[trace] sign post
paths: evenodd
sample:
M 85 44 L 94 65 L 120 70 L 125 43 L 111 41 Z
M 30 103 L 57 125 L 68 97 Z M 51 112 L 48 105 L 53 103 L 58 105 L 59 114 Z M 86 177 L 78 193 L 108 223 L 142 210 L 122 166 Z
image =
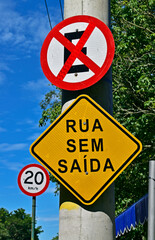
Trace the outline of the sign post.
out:
M 47 171 L 41 166 L 37 164 L 30 164 L 26 166 L 20 171 L 20 172 L 18 176 L 18 184 L 21 191 L 25 194 L 29 196 L 32 196 L 32 215 L 31 234 L 31 240 L 35 240 L 35 224 L 36 206 L 36 196 L 38 196 L 42 194 L 48 188 L 49 182 L 49 176 Z
M 35 240 L 35 222 L 36 208 L 36 198 L 34 195 L 32 198 L 32 223 L 31 236 L 31 240 Z
M 149 163 L 149 178 L 148 195 L 148 240 L 154 240 L 155 238 L 155 160 L 150 160 Z

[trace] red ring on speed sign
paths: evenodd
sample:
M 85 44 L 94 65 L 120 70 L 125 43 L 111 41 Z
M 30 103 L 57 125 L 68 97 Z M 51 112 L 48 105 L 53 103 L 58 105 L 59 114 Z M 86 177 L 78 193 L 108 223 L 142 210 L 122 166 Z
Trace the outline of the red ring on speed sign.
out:
M 45 192 L 49 185 L 49 177 L 48 173 L 45 168 L 40 165 L 36 164 L 30 164 L 26 166 L 20 171 L 20 172 L 18 176 L 18 185 L 21 191 L 25 194 L 29 196 L 36 196 L 40 195 L 44 192 Z
M 61 22 L 52 29 L 47 36 L 43 44 L 41 51 L 41 66 L 44 73 L 48 80 L 56 86 L 63 89 L 70 90 L 78 90 L 86 88 L 94 84 L 102 78 L 106 73 L 110 67 L 112 63 L 114 55 L 115 47 L 114 40 L 112 34 L 110 30 L 103 22 L 96 18 L 89 16 L 82 15 L 68 18 Z

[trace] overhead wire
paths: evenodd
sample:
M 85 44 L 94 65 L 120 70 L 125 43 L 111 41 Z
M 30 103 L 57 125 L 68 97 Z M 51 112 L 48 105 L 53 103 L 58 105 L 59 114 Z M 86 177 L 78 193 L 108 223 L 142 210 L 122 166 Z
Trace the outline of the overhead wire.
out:
M 64 16 L 62 6 L 61 0 L 59 0 L 61 12 L 62 20 L 64 20 Z
M 47 2 L 48 1 L 44 0 L 46 9 L 49 22 L 49 24 L 52 31 L 52 26 L 49 12 Z M 62 20 L 64 20 L 64 16 L 63 11 L 62 4 L 61 0 L 59 0 L 60 7 Z
M 47 2 L 48 1 L 44 0 L 46 8 L 48 18 L 50 27 L 52 31 L 52 26 L 49 13 L 48 8 Z

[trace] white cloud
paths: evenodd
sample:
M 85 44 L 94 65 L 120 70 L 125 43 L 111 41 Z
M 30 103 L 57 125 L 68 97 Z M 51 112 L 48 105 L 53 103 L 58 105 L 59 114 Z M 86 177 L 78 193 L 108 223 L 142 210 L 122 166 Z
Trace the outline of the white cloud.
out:
M 8 72 L 12 72 L 12 70 L 8 67 L 8 63 L 5 63 L 4 61 L 3 56 L 0 56 L 1 59 L 0 60 L 0 84 L 3 84 L 5 82 L 6 78 L 5 74 L 3 73 L 7 71 Z M 2 58 L 3 60 L 1 60 Z
M 35 98 L 32 99 L 31 97 L 31 101 L 32 100 L 36 99 L 40 102 L 43 98 L 44 100 L 45 93 L 50 91 L 53 86 L 52 87 L 50 83 L 46 78 L 42 78 L 44 79 L 41 79 L 29 81 L 24 85 L 22 87 L 23 89 L 32 93 L 33 93 L 33 97 Z
M 40 218 L 41 217 L 37 218 L 37 221 L 50 222 L 52 222 L 59 221 L 59 217 L 42 217 Z
M 5 152 L 16 151 L 25 149 L 27 146 L 27 144 L 23 143 L 13 144 L 4 143 L 0 144 L 0 152 Z
M 26 125 L 33 126 L 35 124 L 34 120 L 28 119 L 22 119 L 22 121 L 19 121 L 15 123 L 18 125 Z
M 12 72 L 12 70 L 8 67 L 7 63 L 4 62 L 4 60 L 1 60 L 0 63 L 0 71 L 7 71 Z
M 48 188 L 45 193 L 50 193 L 50 194 L 55 192 L 56 188 L 55 190 L 55 187 L 48 187 Z
M 45 78 L 44 79 L 40 79 L 32 81 L 28 81 L 24 86 L 23 84 L 23 88 L 26 88 L 24 89 L 34 91 L 38 92 L 38 90 L 49 89 L 50 82 Z
M 41 134 L 39 131 L 38 133 L 36 133 L 29 137 L 28 140 L 32 140 L 33 141 L 37 139 Z
M 29 132 L 29 130 L 33 130 L 33 131 L 32 135 L 28 136 L 27 139 L 28 140 L 34 140 L 34 137 L 39 137 L 39 134 L 40 136 L 42 132 L 47 128 L 48 124 L 47 122 L 47 125 L 39 128 L 39 120 L 38 117 L 35 121 L 30 119 L 22 119 L 21 121 L 17 121 L 16 123 L 18 127 L 19 125 L 19 128 L 16 128 L 16 131 L 19 132 L 24 130 L 22 129 L 26 127 L 25 131 L 27 129 Z M 39 107 L 39 117 L 41 117 L 41 112 Z M 34 111 L 37 109 L 35 108 L 33 111 Z M 27 127 L 26 126 L 27 124 Z
M 17 162 L 11 161 L 13 162 L 6 160 L 0 160 L 1 166 L 2 167 L 3 166 L 8 169 L 11 170 L 16 171 L 20 171 L 24 166 L 25 165 L 19 162 Z
M 19 128 L 18 128 L 14 131 L 18 132 L 22 132 L 24 130 Z
M 8 71 L 10 72 L 9 64 L 15 59 L 22 57 L 30 57 L 34 51 L 38 54 L 40 52 L 41 46 L 45 38 L 50 30 L 49 24 L 45 8 L 44 10 L 41 3 L 37 3 L 35 8 L 24 11 L 19 10 L 16 5 L 17 5 L 16 1 L 12 0 L 6 0 L 4 1 L 0 1 L 0 14 L 1 18 L 0 25 L 0 46 L 1 50 L 0 63 L 0 85 L 4 83 L 6 79 L 5 72 Z M 60 22 L 60 14 L 57 8 L 54 5 L 50 10 L 53 16 L 52 21 L 52 26 L 55 26 L 56 22 Z M 24 0 L 23 0 L 23 6 L 30 4 Z M 17 54 L 19 49 L 20 53 L 20 56 Z M 43 5 L 45 7 L 44 2 Z
M 0 85 L 4 83 L 6 77 L 5 76 L 3 73 L 3 72 L 0 71 Z
M 37 49 L 43 41 L 49 31 L 49 25 L 47 20 L 47 16 L 45 15 L 40 11 L 30 12 L 23 15 L 15 9 L 15 5 L 12 0 L 1 1 L 0 3 L 0 13 L 1 17 L 0 26 L 0 40 L 1 44 L 9 45 L 12 46 L 21 47 L 28 50 Z
M 0 132 L 5 132 L 8 131 L 4 128 L 0 127 Z

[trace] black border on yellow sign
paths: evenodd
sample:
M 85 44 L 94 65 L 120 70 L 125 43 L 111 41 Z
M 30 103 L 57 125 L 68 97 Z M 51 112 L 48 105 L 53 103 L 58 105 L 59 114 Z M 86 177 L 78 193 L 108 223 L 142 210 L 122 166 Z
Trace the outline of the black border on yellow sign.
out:
M 141 151 L 142 147 L 142 146 L 139 140 L 137 139 L 122 126 L 109 114 L 96 103 L 96 102 L 86 95 L 82 95 L 77 98 L 69 108 L 56 119 L 42 135 L 31 145 L 30 150 L 33 156 L 43 164 L 61 183 L 65 186 L 80 200 L 85 204 L 88 205 L 92 204 L 101 194 L 110 182 L 112 183 L 112 181 L 131 159 Z M 69 183 L 68 183 L 56 172 L 35 152 L 35 148 L 50 131 L 67 115 L 81 99 L 85 99 L 86 100 L 99 111 L 110 121 L 135 143 L 137 146 L 137 148 L 128 159 L 126 159 L 122 165 L 109 179 L 94 195 L 91 199 L 87 200 L 82 197 L 76 190 L 71 187 Z

